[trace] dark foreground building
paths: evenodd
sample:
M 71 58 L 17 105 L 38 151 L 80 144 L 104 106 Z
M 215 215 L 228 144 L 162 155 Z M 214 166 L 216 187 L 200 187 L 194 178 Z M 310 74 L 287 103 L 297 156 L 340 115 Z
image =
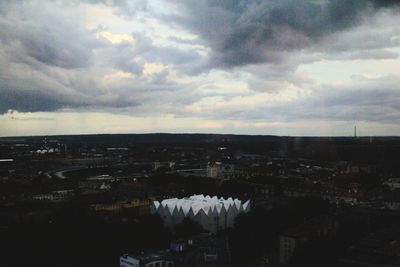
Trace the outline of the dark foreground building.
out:
M 338 267 L 393 267 L 400 266 L 400 229 L 392 227 L 392 228 L 384 229 L 378 232 L 370 234 L 366 237 L 360 240 L 352 246 L 350 248 L 346 256 L 339 260 Z

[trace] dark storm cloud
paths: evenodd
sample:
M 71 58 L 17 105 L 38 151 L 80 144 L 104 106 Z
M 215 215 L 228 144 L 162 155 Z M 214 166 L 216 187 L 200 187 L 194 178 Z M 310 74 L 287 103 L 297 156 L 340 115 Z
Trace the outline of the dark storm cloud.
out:
M 63 14 L 47 5 L 45 9 L 41 6 L 35 5 L 10 3 L 7 7 L 3 3 L 3 9 L 5 13 L 0 20 L 0 39 L 3 46 L 19 47 L 18 53 L 22 61 L 25 55 L 45 64 L 65 68 L 81 68 L 88 67 L 92 62 L 92 49 L 101 45 L 95 38 L 76 21 L 70 16 Z
M 102 45 L 93 35 L 82 27 L 79 21 L 74 19 L 74 15 L 67 12 L 63 13 L 59 7 L 46 3 L 40 5 L 26 1 L 2 3 L 1 8 L 3 13 L 0 20 L 0 113 L 4 113 L 9 109 L 21 111 L 53 111 L 65 107 L 71 107 L 91 105 L 94 99 L 92 90 L 89 86 L 94 84 L 87 77 L 76 75 L 74 71 L 82 71 L 90 67 L 93 61 L 93 49 Z
M 376 8 L 377 7 L 390 7 L 394 6 L 398 7 L 398 6 L 400 3 L 400 1 L 398 0 L 374 0 L 372 1 Z
M 264 1 L 253 0 L 247 1 L 232 0 L 208 1 L 200 1 L 190 0 L 188 1 L 177 1 L 176 5 L 181 9 L 180 14 L 172 18 L 167 16 L 168 21 L 172 19 L 178 26 L 186 27 L 206 40 L 208 44 L 212 49 L 212 66 L 228 67 L 267 62 L 280 62 L 283 58 L 282 51 L 291 51 L 304 49 L 317 43 L 323 38 L 337 32 L 359 25 L 365 15 L 372 15 L 378 10 L 382 8 L 398 6 L 399 1 L 358 0 L 349 1 L 344 0 L 310 1 L 286 0 L 274 1 L 270 0 Z
M 114 108 L 134 107 L 138 105 L 138 103 L 135 98 L 128 94 L 124 95 L 121 93 L 114 95 L 110 98 L 105 94 L 99 94 L 95 92 L 82 92 L 70 90 L 59 85 L 53 84 L 53 86 L 40 80 L 44 77 L 39 77 L 34 80 L 30 80 L 30 83 L 24 82 L 15 82 L 13 83 L 5 82 L 0 85 L 0 114 L 5 113 L 9 110 L 15 110 L 23 112 L 54 111 L 64 108 L 73 108 L 88 109 L 105 107 Z
M 38 91 L 23 91 L 19 90 L 11 89 L 0 88 L 1 97 L 0 98 L 0 114 L 6 113 L 8 110 L 12 110 L 16 108 L 22 112 L 49 111 L 53 111 L 63 106 L 64 105 L 60 101 Z
M 148 77 L 143 75 L 144 64 L 150 62 L 173 64 L 185 71 L 190 71 L 193 66 L 184 66 L 188 62 L 192 63 L 199 58 L 196 52 L 154 45 L 152 40 L 142 33 L 133 33 L 134 44 L 123 42 L 119 44 L 112 44 L 105 38 L 96 38 L 96 31 L 91 31 L 86 28 L 80 16 L 75 13 L 79 10 L 78 2 L 70 2 L 62 3 L 38 1 L 22 1 L 18 2 L 0 2 L 0 113 L 5 113 L 9 109 L 27 112 L 46 111 L 55 111 L 63 108 L 74 109 L 85 109 L 132 108 L 141 105 L 143 100 L 149 102 L 153 96 L 162 100 L 162 91 L 175 91 L 183 88 L 167 79 L 168 70 L 163 70 Z M 104 82 L 104 77 L 117 71 L 125 71 L 133 74 L 134 78 L 114 78 L 113 82 Z M 174 102 L 177 98 L 171 95 L 168 103 Z M 111 5 L 121 5 L 122 2 L 116 1 Z M 138 62 L 134 58 L 141 58 Z M 99 31 L 107 29 L 99 28 Z

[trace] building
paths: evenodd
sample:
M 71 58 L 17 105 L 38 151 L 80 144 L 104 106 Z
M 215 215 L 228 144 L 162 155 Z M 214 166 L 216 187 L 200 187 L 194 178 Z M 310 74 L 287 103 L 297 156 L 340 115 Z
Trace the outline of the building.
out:
M 317 237 L 324 237 L 336 233 L 338 227 L 338 223 L 335 219 L 328 216 L 320 216 L 312 219 L 294 228 L 288 229 L 284 234 L 280 236 L 279 241 L 279 260 L 281 264 L 285 264 L 289 262 L 296 248 L 306 243 L 310 240 Z
M 384 181 L 383 185 L 386 185 L 392 190 L 400 189 L 400 178 L 392 178 L 390 179 L 388 179 L 385 183 Z
M 203 254 L 204 258 L 204 262 L 207 263 L 213 263 L 217 262 L 218 258 L 217 249 L 215 247 L 211 247 L 206 249 L 205 250 Z
M 191 240 L 178 240 L 170 243 L 170 250 L 174 252 L 183 252 L 187 250 L 193 243 L 193 241 Z
M 92 210 L 99 212 L 110 212 L 117 213 L 121 212 L 125 210 L 133 210 L 131 209 L 137 210 L 139 214 L 142 214 L 149 213 L 149 207 L 151 203 L 150 200 L 146 199 L 131 199 L 133 200 L 126 201 L 122 201 L 113 203 L 105 204 L 94 204 L 90 206 Z
M 111 184 L 117 180 L 113 177 L 109 175 L 101 175 L 97 176 L 88 178 L 85 180 L 79 181 L 78 184 L 79 189 L 88 190 L 92 190 L 107 191 L 111 189 Z
M 383 206 L 387 209 L 392 210 L 396 210 L 396 211 L 400 210 L 400 189 L 396 189 L 384 192 L 383 193 L 381 199 Z
M 174 262 L 170 254 L 171 253 L 167 250 L 163 251 L 160 251 L 156 253 L 150 253 L 138 255 L 134 255 L 126 254 L 120 257 L 120 267 L 174 267 Z
M 381 230 L 375 233 L 371 233 L 354 244 L 349 248 L 346 255 L 338 261 L 338 267 L 390 267 L 400 266 L 400 230 L 396 227 L 389 227 Z
M 361 173 L 370 174 L 376 174 L 377 172 L 377 166 L 372 164 L 362 164 L 358 165 L 349 165 L 347 168 L 347 173 L 350 174 L 363 174 Z
M 161 201 L 154 201 L 151 208 L 152 212 L 158 214 L 164 222 L 167 227 L 171 227 L 182 222 L 184 218 L 188 217 L 202 226 L 206 230 L 213 233 L 217 232 L 219 229 L 223 229 L 234 226 L 234 220 L 239 213 L 244 212 L 248 212 L 250 209 L 250 200 L 244 203 L 240 200 L 230 198 L 226 199 L 201 195 L 194 195 L 190 197 L 181 199 L 176 198 L 168 199 Z
M 175 162 L 166 162 L 154 161 L 152 165 L 153 171 L 156 171 L 161 168 L 166 168 L 173 169 L 175 165 Z
M 227 179 L 233 177 L 235 173 L 234 165 L 232 164 L 227 164 L 220 162 L 216 162 L 213 164 L 208 164 L 207 168 L 206 169 L 206 175 L 207 177 L 223 179 Z
M 66 200 L 71 197 L 75 195 L 74 190 L 59 190 L 55 191 L 50 192 L 52 193 L 35 195 L 32 196 L 32 200 L 41 201 L 48 201 L 57 202 Z

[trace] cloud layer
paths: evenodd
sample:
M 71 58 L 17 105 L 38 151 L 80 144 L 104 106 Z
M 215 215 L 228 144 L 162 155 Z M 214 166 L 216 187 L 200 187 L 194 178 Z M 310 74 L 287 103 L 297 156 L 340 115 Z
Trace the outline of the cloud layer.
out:
M 358 0 L 352 1 L 342 0 L 320 1 L 301 1 L 291 0 L 275 1 L 271 0 L 263 1 L 198 1 L 191 0 L 187 1 L 177 1 L 177 6 L 182 10 L 178 14 L 166 18 L 173 21 L 177 24 L 188 28 L 201 37 L 212 49 L 212 58 L 211 63 L 219 67 L 229 67 L 268 62 L 278 63 L 284 59 L 288 52 L 305 49 L 315 49 L 315 46 L 325 38 L 336 33 L 358 26 L 365 20 L 367 16 L 371 16 L 383 9 L 396 7 L 397 1 L 374 1 Z M 332 49 L 336 47 L 319 47 L 319 50 Z M 341 49 L 352 49 L 348 46 Z M 386 43 L 379 46 L 387 47 Z
M 166 116 L 192 121 L 197 125 L 213 125 L 213 129 L 225 128 L 222 121 L 237 121 L 237 125 L 259 125 L 275 123 L 292 123 L 308 121 L 381 123 L 386 125 L 397 124 L 400 120 L 399 100 L 400 96 L 398 69 L 400 65 L 399 1 L 389 0 L 323 0 L 241 1 L 237 0 L 199 1 L 55 1 L 19 0 L 0 2 L 0 113 L 7 120 L 11 110 L 26 112 L 87 112 L 101 112 L 147 118 Z

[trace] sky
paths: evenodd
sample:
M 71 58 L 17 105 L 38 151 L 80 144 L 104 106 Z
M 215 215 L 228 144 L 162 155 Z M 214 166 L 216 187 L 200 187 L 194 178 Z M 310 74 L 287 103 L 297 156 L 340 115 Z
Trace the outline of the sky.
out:
M 359 135 L 400 135 L 400 1 L 392 0 L 129 0 L 60 0 L 56 1 L 38 0 L 0 1 L 0 136 L 112 133 L 216 133 L 309 136 L 352 136 L 355 124 Z

